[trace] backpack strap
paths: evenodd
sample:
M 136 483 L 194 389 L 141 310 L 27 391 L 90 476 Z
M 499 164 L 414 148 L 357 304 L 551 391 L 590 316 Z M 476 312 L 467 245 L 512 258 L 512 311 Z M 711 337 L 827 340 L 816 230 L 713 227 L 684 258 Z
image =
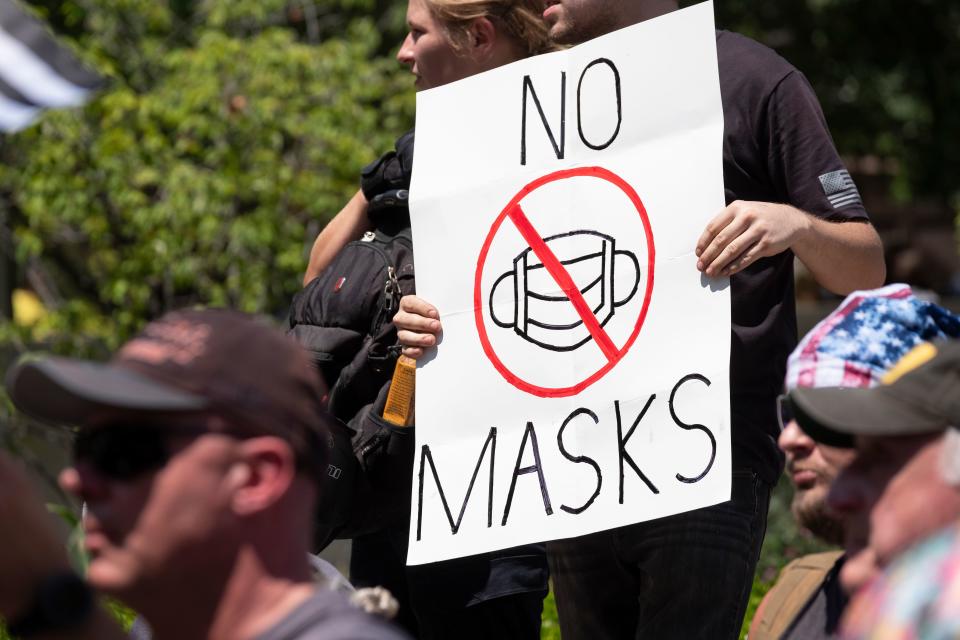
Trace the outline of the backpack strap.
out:
M 368 202 L 367 215 L 373 226 L 388 229 L 385 225 L 392 224 L 394 218 L 403 217 L 409 225 L 409 211 L 408 204 L 413 162 L 414 134 L 412 130 L 399 138 L 395 144 L 395 149 L 388 152 L 362 170 L 361 177 L 361 189 Z M 397 229 L 391 229 L 389 233 L 394 234 Z
M 762 609 L 758 612 L 760 617 L 752 626 L 750 640 L 779 640 L 810 600 L 818 591 L 832 569 L 843 554 L 841 550 L 804 556 L 789 563 L 781 572 L 777 581 L 764 599 Z

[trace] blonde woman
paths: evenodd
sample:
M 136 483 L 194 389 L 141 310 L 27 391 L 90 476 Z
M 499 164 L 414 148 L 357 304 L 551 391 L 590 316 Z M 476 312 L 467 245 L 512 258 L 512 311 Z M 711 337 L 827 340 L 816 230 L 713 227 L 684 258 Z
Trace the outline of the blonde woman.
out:
M 357 587 L 383 585 L 392 591 L 401 604 L 397 621 L 417 638 L 512 639 L 539 639 L 542 602 L 547 590 L 547 567 L 544 545 L 534 545 L 418 567 L 405 567 L 408 524 L 405 516 L 384 522 L 379 531 L 353 539 L 350 579 Z M 410 0 L 407 13 L 408 32 L 396 59 L 411 70 L 418 90 L 434 88 L 550 49 L 543 17 L 544 0 Z M 348 252 L 337 256 L 346 244 L 371 230 L 393 237 L 410 227 L 406 201 L 414 146 L 412 133 L 398 139 L 397 148 L 363 170 L 362 188 L 316 239 L 304 283 L 306 287 L 291 311 L 291 326 L 313 324 L 309 333 L 317 335 L 316 328 L 343 330 L 343 316 L 332 319 L 323 313 L 345 296 L 336 293 L 354 263 Z M 334 366 L 326 372 L 334 390 L 346 388 L 376 408 L 378 382 L 357 390 L 356 376 Z M 358 424 L 353 408 L 341 410 L 338 403 L 331 399 L 331 411 L 346 423 Z M 375 318 L 352 318 L 354 324 L 368 327 Z M 397 478 L 397 486 L 409 487 L 409 478 Z M 364 306 L 351 299 L 350 310 Z M 412 288 L 412 281 L 406 280 L 403 288 Z M 378 518 L 388 519 L 380 510 Z
M 546 24 L 542 20 L 544 0 L 410 0 L 407 13 L 408 33 L 397 55 L 397 60 L 411 70 L 418 90 L 434 88 L 533 55 L 550 51 L 553 47 L 548 37 Z M 367 215 L 367 200 L 361 189 L 322 231 L 315 240 L 304 280 L 305 285 L 318 276 L 345 244 L 360 237 L 372 227 Z

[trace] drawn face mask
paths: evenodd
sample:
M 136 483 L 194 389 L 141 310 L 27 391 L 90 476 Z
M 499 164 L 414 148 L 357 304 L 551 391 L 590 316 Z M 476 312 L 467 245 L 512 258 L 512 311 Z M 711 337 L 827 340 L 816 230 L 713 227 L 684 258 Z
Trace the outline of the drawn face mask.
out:
M 488 303 L 491 317 L 498 326 L 513 329 L 516 334 L 530 342 L 550 351 L 572 351 L 594 339 L 570 299 L 532 249 L 528 248 L 515 258 L 513 270 L 503 273 L 492 286 Z M 613 316 L 617 308 L 629 302 L 637 292 L 641 276 L 638 258 L 630 251 L 616 251 L 614 238 L 595 231 L 579 230 L 547 237 L 543 240 L 565 269 L 600 325 L 604 326 Z M 624 278 L 615 276 L 621 269 L 626 269 L 632 283 L 628 291 L 615 291 L 615 282 L 624 283 Z M 512 317 L 503 317 L 503 299 L 513 298 Z M 497 316 L 494 301 L 499 291 L 501 316 Z M 513 296 L 506 293 L 513 288 Z

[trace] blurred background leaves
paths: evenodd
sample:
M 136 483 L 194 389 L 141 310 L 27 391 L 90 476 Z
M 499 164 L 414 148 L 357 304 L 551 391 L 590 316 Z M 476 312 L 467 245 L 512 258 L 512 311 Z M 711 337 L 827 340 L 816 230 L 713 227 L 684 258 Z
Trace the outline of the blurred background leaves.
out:
M 85 110 L 50 113 L 36 126 L 0 142 L 0 244 L 7 266 L 0 270 L 0 316 L 11 316 L 10 292 L 16 287 L 30 291 L 44 311 L 30 323 L 6 323 L 0 330 L 0 341 L 21 345 L 36 344 L 61 352 L 102 356 L 147 321 L 169 309 L 194 304 L 224 305 L 281 317 L 305 267 L 309 241 L 357 188 L 358 170 L 390 145 L 414 121 L 411 79 L 392 57 L 403 35 L 405 2 L 396 0 L 32 0 L 29 5 L 86 60 L 111 78 L 110 88 Z M 958 196 L 960 116 L 960 47 L 951 46 L 960 34 L 960 3 L 938 1 L 790 0 L 761 4 L 747 0 L 724 0 L 716 4 L 718 26 L 740 31 L 772 46 L 803 70 L 816 87 L 839 147 L 846 156 L 874 162 L 886 176 L 885 194 L 899 203 L 927 201 L 952 218 Z
M 953 143 L 960 130 L 960 46 L 960 3 L 953 0 L 780 0 L 774 3 L 758 3 L 751 0 L 716 0 L 717 24 L 751 36 L 773 47 L 804 72 L 816 88 L 839 149 L 846 155 L 870 155 L 895 164 L 894 196 L 903 201 L 926 198 L 948 201 L 956 208 L 960 187 L 960 147 Z
M 36 7 L 112 82 L 110 88 L 85 110 L 50 113 L 37 125 L 0 143 L 0 223 L 5 229 L 17 282 L 34 291 L 46 312 L 28 326 L 8 323 L 5 337 L 70 353 L 102 353 L 118 345 L 147 320 L 173 308 L 205 303 L 280 316 L 299 285 L 310 240 L 358 187 L 358 171 L 412 124 L 412 81 L 387 53 L 397 38 L 383 38 L 402 29 L 402 11 L 380 9 L 373 0 L 338 3 L 264 1 L 157 2 L 152 0 L 86 0 L 74 2 L 39 2 Z

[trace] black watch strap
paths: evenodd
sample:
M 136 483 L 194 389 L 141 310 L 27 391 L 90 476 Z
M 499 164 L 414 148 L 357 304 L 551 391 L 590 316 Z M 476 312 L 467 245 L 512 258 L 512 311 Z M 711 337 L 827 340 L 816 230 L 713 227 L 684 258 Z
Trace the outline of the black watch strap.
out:
M 9 622 L 7 628 L 12 637 L 28 638 L 47 633 L 67 630 L 78 627 L 87 621 L 94 609 L 95 600 L 93 592 L 84 580 L 72 572 L 67 571 L 50 575 L 43 579 L 36 589 L 33 601 L 28 610 Z

